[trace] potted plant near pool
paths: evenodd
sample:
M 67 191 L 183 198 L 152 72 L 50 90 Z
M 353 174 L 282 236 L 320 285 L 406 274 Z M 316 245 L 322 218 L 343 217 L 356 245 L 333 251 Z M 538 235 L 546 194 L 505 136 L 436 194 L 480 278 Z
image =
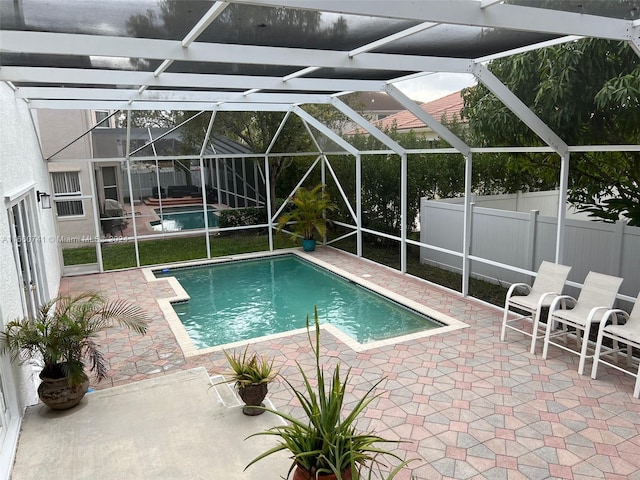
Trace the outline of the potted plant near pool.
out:
M 268 392 L 268 383 L 274 380 L 278 374 L 278 370 L 274 368 L 274 361 L 258 355 L 257 353 L 249 353 L 247 346 L 242 353 L 236 352 L 231 354 L 224 350 L 224 354 L 229 364 L 230 371 L 224 374 L 233 381 L 240 397 L 245 404 L 243 411 L 244 415 L 254 416 L 262 414 L 265 410 L 256 407 L 264 406 L 263 401 Z
M 31 360 L 42 364 L 38 394 L 43 403 L 53 409 L 60 410 L 71 408 L 79 404 L 88 389 L 89 379 L 85 371 L 87 366 L 93 372 L 98 382 L 107 377 L 108 365 L 97 341 L 99 333 L 115 325 L 125 326 L 141 334 L 145 334 L 147 329 L 147 319 L 142 309 L 123 300 L 108 301 L 104 296 L 94 292 L 85 292 L 75 295 L 59 296 L 39 307 L 36 316 L 10 321 L 0 335 L 0 353 L 9 352 L 13 361 L 22 361 Z
M 291 228 L 291 236 L 294 241 L 302 237 L 303 251 L 311 251 L 315 250 L 316 242 L 315 234 L 322 238 L 326 235 L 328 227 L 331 223 L 326 216 L 328 212 L 337 210 L 337 206 L 331 199 L 323 184 L 319 184 L 310 189 L 302 187 L 298 188 L 294 196 L 288 201 L 290 210 L 280 216 L 278 223 L 277 231 L 280 232 L 288 226 Z
M 296 363 L 303 380 L 301 387 L 296 387 L 284 379 L 303 409 L 305 418 L 301 419 L 280 411 L 262 408 L 288 421 L 286 425 L 277 426 L 250 436 L 265 435 L 277 437 L 278 445 L 263 453 L 251 461 L 245 469 L 271 454 L 282 451 L 287 451 L 291 454 L 292 462 L 286 478 L 293 474 L 293 480 L 341 480 L 362 479 L 368 470 L 370 479 L 375 466 L 382 466 L 385 457 L 393 457 L 400 463 L 388 473 L 386 479 L 392 479 L 408 463 L 395 454 L 382 448 L 381 443 L 398 443 L 398 441 L 388 440 L 372 433 L 362 433 L 356 428 L 357 419 L 370 403 L 380 395 L 373 393 L 383 379 L 375 383 L 362 398 L 357 401 L 349 413 L 343 415 L 343 408 L 347 394 L 347 387 L 350 371 L 342 379 L 339 363 L 331 375 L 326 375 L 320 359 L 320 332 L 317 309 L 315 309 L 314 317 L 315 329 L 315 340 L 311 337 L 309 320 L 307 316 L 307 329 L 311 348 L 315 356 L 315 377 L 307 375 L 298 361 Z

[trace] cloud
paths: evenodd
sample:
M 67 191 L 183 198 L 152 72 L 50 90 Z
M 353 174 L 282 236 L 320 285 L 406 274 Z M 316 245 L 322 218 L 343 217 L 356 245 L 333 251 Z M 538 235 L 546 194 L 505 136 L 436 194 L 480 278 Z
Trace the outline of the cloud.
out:
M 434 73 L 417 78 L 396 83 L 394 85 L 400 89 L 407 96 L 417 101 L 426 102 L 432 101 L 467 87 L 475 85 L 477 83 L 474 76 L 470 74 Z

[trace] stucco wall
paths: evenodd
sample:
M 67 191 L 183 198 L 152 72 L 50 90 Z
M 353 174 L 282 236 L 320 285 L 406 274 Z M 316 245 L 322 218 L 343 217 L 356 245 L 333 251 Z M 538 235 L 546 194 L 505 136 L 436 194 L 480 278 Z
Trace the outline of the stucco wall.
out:
M 26 104 L 23 100 L 15 99 L 12 91 L 4 82 L 0 82 L 0 110 L 2 114 L 2 123 L 0 127 L 0 196 L 4 206 L 0 214 L 0 275 L 1 323 L 3 327 L 7 321 L 23 316 L 19 282 L 11 243 L 9 219 L 7 213 L 10 203 L 6 197 L 13 192 L 26 190 L 51 192 L 47 167 L 42 155 L 34 124 Z M 50 298 L 57 294 L 62 270 L 53 213 L 53 209 L 45 210 L 36 207 L 37 222 L 40 229 L 37 241 L 42 243 L 44 265 L 37 265 L 46 272 L 46 288 Z M 31 369 L 25 366 L 13 365 L 12 370 L 14 374 L 18 405 L 21 411 L 23 407 L 36 399 L 33 383 L 30 379 Z

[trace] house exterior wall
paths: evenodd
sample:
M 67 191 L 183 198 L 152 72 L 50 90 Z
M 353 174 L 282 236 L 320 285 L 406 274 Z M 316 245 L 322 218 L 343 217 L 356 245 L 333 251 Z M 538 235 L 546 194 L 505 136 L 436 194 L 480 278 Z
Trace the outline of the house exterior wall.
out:
M 45 158 L 49 157 L 94 126 L 95 120 L 91 111 L 79 110 L 45 110 L 39 110 L 37 115 L 42 149 Z M 53 157 L 54 161 L 48 162 L 49 172 L 78 172 L 83 195 L 91 195 L 91 167 L 89 162 L 72 161 L 68 162 L 60 161 L 67 159 L 89 159 L 93 157 L 92 150 L 91 135 L 89 134 L 80 138 Z M 93 238 L 96 234 L 92 204 L 90 200 L 83 200 L 83 215 L 65 217 L 58 215 L 58 226 L 61 237 L 66 237 L 69 242 L 63 242 L 63 247 L 72 247 L 83 246 L 81 240 Z
M 24 316 L 21 297 L 21 289 L 11 241 L 11 232 L 7 210 L 12 204 L 10 198 L 20 192 L 25 192 L 35 201 L 35 191 L 51 192 L 47 168 L 41 152 L 34 123 L 25 102 L 15 98 L 13 92 L 4 82 L 0 82 L 0 111 L 4 112 L 0 133 L 0 196 L 4 206 L 0 214 L 0 327 L 4 326 L 8 321 Z M 4 391 L 11 421 L 7 427 L 7 435 L 0 446 L 0 478 L 7 478 L 15 449 L 20 419 L 26 405 L 33 403 L 36 399 L 32 367 L 24 365 L 11 364 L 5 354 L 0 360 L 0 368 Z M 49 299 L 57 294 L 61 273 L 61 258 L 56 241 L 57 235 L 53 211 L 40 209 L 36 201 L 35 213 L 39 234 L 35 240 L 41 243 L 43 264 L 36 266 L 45 272 L 45 289 Z

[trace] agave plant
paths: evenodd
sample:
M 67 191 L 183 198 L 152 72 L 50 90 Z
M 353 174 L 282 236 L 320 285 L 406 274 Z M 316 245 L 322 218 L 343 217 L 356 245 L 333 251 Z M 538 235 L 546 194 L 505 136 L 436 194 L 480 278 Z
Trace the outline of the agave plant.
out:
M 315 340 L 311 336 L 309 317 L 307 316 L 307 330 L 312 350 L 315 356 L 317 387 L 297 361 L 296 364 L 302 376 L 303 388 L 297 388 L 286 379 L 284 380 L 299 402 L 305 415 L 304 419 L 299 419 L 289 414 L 267 408 L 263 409 L 271 412 L 287 421 L 286 425 L 272 427 L 268 430 L 249 436 L 264 435 L 278 437 L 279 444 L 252 460 L 245 469 L 262 459 L 279 451 L 290 451 L 293 460 L 288 472 L 287 479 L 295 468 L 302 469 L 309 478 L 319 478 L 323 475 L 335 475 L 337 479 L 348 478 L 363 478 L 361 470 L 368 467 L 370 477 L 372 465 L 381 466 L 384 456 L 390 456 L 402 462 L 386 478 L 391 479 L 408 463 L 393 453 L 381 448 L 380 443 L 398 443 L 398 441 L 385 439 L 373 433 L 360 433 L 356 425 L 359 416 L 381 393 L 373 394 L 375 390 L 384 378 L 374 384 L 356 404 L 348 414 L 343 415 L 346 389 L 350 376 L 350 368 L 343 379 L 339 363 L 331 375 L 326 375 L 320 359 L 320 329 L 317 308 L 314 308 Z
M 117 324 L 128 327 L 141 335 L 147 332 L 147 318 L 140 308 L 123 300 L 108 301 L 100 293 L 86 292 L 75 295 L 60 296 L 40 306 L 36 316 L 10 321 L 0 335 L 0 352 L 10 352 L 12 361 L 34 360 L 42 363 L 43 368 L 41 376 L 54 379 L 67 377 L 69 385 L 76 385 L 86 381 L 85 360 L 98 381 L 105 378 L 108 370 L 107 363 L 97 342 L 99 333 Z
M 265 356 L 260 356 L 256 353 L 248 354 L 248 345 L 241 354 L 236 352 L 231 354 L 226 351 L 223 352 L 229 364 L 231 371 L 227 374 L 235 383 L 236 387 L 241 387 L 254 384 L 268 383 L 274 380 L 278 374 L 278 370 L 274 369 L 274 360 L 268 360 Z

